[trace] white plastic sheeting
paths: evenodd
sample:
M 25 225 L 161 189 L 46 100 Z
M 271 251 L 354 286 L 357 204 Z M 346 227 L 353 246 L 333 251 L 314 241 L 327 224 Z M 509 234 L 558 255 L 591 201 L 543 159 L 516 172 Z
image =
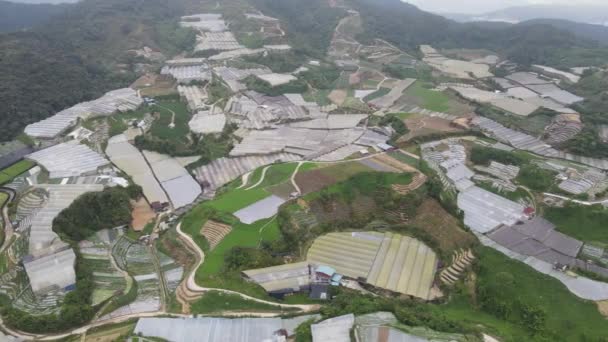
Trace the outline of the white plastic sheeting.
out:
M 36 152 L 26 156 L 26 159 L 32 160 L 39 164 L 49 171 L 49 178 L 55 178 L 72 177 L 94 173 L 101 167 L 111 164 L 105 157 L 94 151 L 87 146 L 80 144 L 76 141 L 71 141 L 66 143 L 62 143 Z

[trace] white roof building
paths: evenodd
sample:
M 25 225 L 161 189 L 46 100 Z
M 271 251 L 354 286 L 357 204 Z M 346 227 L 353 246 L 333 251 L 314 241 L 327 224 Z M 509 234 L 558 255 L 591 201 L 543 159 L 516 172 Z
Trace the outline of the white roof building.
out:
M 78 176 L 96 173 L 99 168 L 111 164 L 105 157 L 94 151 L 87 146 L 80 144 L 76 141 L 69 141 L 71 142 L 62 143 L 33 153 L 26 156 L 26 159 L 34 161 L 48 170 L 50 174 L 50 178 L 58 178 Z
M 34 293 L 39 293 L 54 289 L 64 289 L 76 283 L 76 276 L 74 267 L 76 259 L 75 253 L 69 248 L 62 251 L 30 261 L 24 262 L 25 269 L 30 281 L 31 288 Z

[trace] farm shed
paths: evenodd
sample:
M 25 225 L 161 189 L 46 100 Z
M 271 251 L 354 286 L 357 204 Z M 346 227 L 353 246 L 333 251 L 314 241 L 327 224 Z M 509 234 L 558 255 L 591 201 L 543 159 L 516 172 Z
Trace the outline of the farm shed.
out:
M 457 202 L 458 206 L 465 214 L 464 223 L 476 232 L 486 233 L 502 225 L 513 225 L 528 218 L 524 213 L 524 206 L 480 188 L 476 186 L 472 186 L 458 194 Z
M 55 138 L 76 124 L 79 119 L 85 119 L 96 116 L 105 116 L 110 115 L 116 112 L 122 112 L 136 109 L 142 104 L 143 100 L 138 96 L 136 91 L 130 88 L 123 88 L 108 92 L 101 97 L 92 101 L 80 103 L 67 109 L 63 110 L 48 118 L 38 122 L 26 126 L 24 132 L 31 137 L 40 138 Z
M 213 74 L 220 79 L 234 92 L 246 89 L 246 86 L 240 83 L 239 81 L 243 80 L 249 76 L 254 75 L 259 75 L 273 72 L 269 69 L 265 68 L 259 68 L 241 69 L 221 66 L 213 69 Z
M 205 102 L 207 99 L 207 95 L 205 91 L 201 87 L 197 86 L 192 86 L 178 85 L 177 89 L 179 93 L 181 98 L 186 99 L 184 100 L 188 103 L 188 107 L 190 111 L 195 111 L 200 110 L 206 108 Z
M 195 65 L 173 66 L 167 65 L 162 68 L 160 73 L 163 75 L 170 75 L 177 80 L 178 83 L 183 84 L 187 84 L 193 81 L 207 81 L 211 80 L 211 74 L 206 65 Z
M 330 130 L 341 129 L 345 129 L 357 127 L 357 125 L 369 116 L 366 114 L 338 114 L 334 115 L 328 115 L 327 118 L 320 118 L 306 121 L 302 121 L 289 124 L 290 127 L 298 128 L 315 129 L 326 129 Z
M 205 134 L 222 133 L 226 124 L 226 116 L 222 113 L 212 114 L 208 111 L 201 111 L 194 115 L 188 124 L 191 131 L 196 133 Z
M 74 268 L 76 257 L 72 249 L 69 248 L 53 254 L 29 261 L 24 261 L 24 266 L 29 279 L 32 291 L 37 294 L 43 293 L 53 289 L 67 289 L 76 283 L 76 276 Z
M 143 151 L 144 156 L 161 185 L 165 190 L 175 210 L 192 203 L 202 192 L 200 185 L 193 179 L 185 168 L 175 159 L 167 155 L 160 154 L 152 151 Z
M 180 25 L 183 27 L 187 27 L 195 29 L 202 31 L 217 32 L 222 32 L 228 30 L 228 27 L 223 19 L 221 14 L 209 13 L 205 13 L 201 14 L 198 14 L 186 16 L 181 17 Z
M 313 243 L 307 254 L 307 260 L 311 263 L 318 265 L 328 265 L 344 276 L 354 279 L 365 279 L 365 282 L 376 287 L 425 299 L 431 299 L 430 290 L 433 284 L 437 263 L 436 254 L 427 246 L 418 240 L 400 234 L 369 232 L 355 232 L 351 233 L 331 233 L 317 238 Z
M 26 156 L 26 159 L 32 160 L 50 172 L 49 178 L 57 178 L 72 177 L 97 173 L 99 169 L 110 164 L 110 163 L 105 157 L 94 151 L 87 146 L 74 141 L 63 143 L 35 152 Z
M 222 52 L 213 56 L 209 57 L 209 60 L 214 61 L 222 61 L 236 58 L 244 56 L 255 55 L 263 54 L 267 50 L 262 48 L 260 49 L 255 49 L 244 48 L 240 49 L 232 50 Z
M 538 75 L 532 73 L 526 72 L 517 72 L 506 76 L 507 79 L 515 82 L 525 86 L 534 85 L 545 84 L 552 83 L 548 80 L 539 78 Z
M 540 65 L 533 65 L 532 68 L 533 70 L 541 73 L 550 77 L 554 77 L 572 83 L 576 83 L 580 81 L 580 76 L 567 72 L 562 71 L 551 67 Z
M 196 38 L 196 43 L 193 51 L 211 51 L 209 50 L 225 51 L 238 49 L 245 48 L 241 45 L 240 45 L 234 36 L 231 32 L 201 32 Z
M 294 334 L 296 324 L 302 321 L 299 316 L 291 319 L 271 318 L 225 318 L 204 317 L 200 318 L 139 318 L 134 333 L 142 336 L 162 338 L 169 341 L 190 342 L 224 342 L 228 341 L 233 342 L 265 341 L 272 342 L 284 341 L 284 336 L 279 336 L 279 331 L 284 330 L 290 335 Z M 308 319 L 312 316 L 303 316 Z
M 246 270 L 242 272 L 248 279 L 260 285 L 271 295 L 277 297 L 281 297 L 287 294 L 299 292 L 304 292 L 309 290 L 311 282 L 311 267 L 308 262 L 299 262 L 295 263 L 282 265 L 258 269 Z
M 350 342 L 350 332 L 354 324 L 354 314 L 349 314 L 328 319 L 316 324 L 311 325 L 312 338 L 313 342 L 325 342 L 329 341 L 336 342 Z
M 140 151 L 128 142 L 127 138 L 124 134 L 120 134 L 109 139 L 107 148 L 105 152 L 113 163 L 132 178 L 134 182 L 142 187 L 144 195 L 151 204 L 155 202 L 162 203 L 170 202 L 169 200 Z
M 389 93 L 383 96 L 370 101 L 369 100 L 369 104 L 377 108 L 388 108 L 394 105 L 397 100 L 401 97 L 404 91 L 416 82 L 416 79 L 406 79 L 404 80 L 399 80 L 393 87 L 389 92 Z
M 269 218 L 277 214 L 279 207 L 287 201 L 282 198 L 275 195 L 271 195 L 240 210 L 233 214 L 242 222 L 246 224 L 250 224 L 262 219 Z

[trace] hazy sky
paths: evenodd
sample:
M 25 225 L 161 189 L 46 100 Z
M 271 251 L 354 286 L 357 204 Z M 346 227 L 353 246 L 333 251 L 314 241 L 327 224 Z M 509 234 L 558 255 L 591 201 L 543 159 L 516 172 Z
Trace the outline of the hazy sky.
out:
M 402 0 L 413 4 L 424 10 L 436 12 L 447 12 L 473 14 L 482 13 L 513 6 L 536 4 L 574 4 L 578 5 L 585 4 L 605 5 L 607 0 Z

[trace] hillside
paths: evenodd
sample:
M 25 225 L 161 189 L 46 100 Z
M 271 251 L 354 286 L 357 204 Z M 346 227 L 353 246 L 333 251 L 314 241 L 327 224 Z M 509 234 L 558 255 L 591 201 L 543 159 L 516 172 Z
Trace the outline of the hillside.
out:
M 31 28 L 47 21 L 52 17 L 65 11 L 70 6 L 62 4 L 61 5 L 43 4 L 24 4 L 5 1 L 0 1 L 0 32 L 5 32 L 14 31 Z
M 579 65 L 598 65 L 604 63 L 608 50 L 595 42 L 583 39 L 570 32 L 564 31 L 547 24 L 493 25 L 486 23 L 458 23 L 440 16 L 419 10 L 417 7 L 397 0 L 351 0 L 353 7 L 361 13 L 366 30 L 366 32 L 359 37 L 364 40 L 380 37 L 408 51 L 415 52 L 420 44 L 429 44 L 442 48 L 483 48 L 497 51 L 506 57 L 521 64 L 546 64 L 558 67 L 571 67 Z
M 100 2 L 93 0 L 86 0 L 72 6 L 65 12 L 38 28 L 25 32 L 0 34 L 0 103 L 7 104 L 0 117 L 0 140 L 9 140 L 16 136 L 25 125 L 39 120 L 76 103 L 94 98 L 106 91 L 128 85 L 135 77 L 129 66 L 136 61 L 127 55 L 127 50 L 147 46 L 165 51 L 179 51 L 180 40 L 168 39 L 176 28 L 170 21 L 183 13 L 182 2 L 163 0 L 111 0 Z M 121 69 L 116 67 L 118 63 L 127 64 Z
M 500 10 L 491 12 L 481 15 L 472 15 L 468 17 L 473 20 L 488 20 L 497 21 L 499 20 L 511 22 L 521 22 L 536 19 L 558 19 L 590 24 L 603 25 L 608 24 L 608 6 L 604 5 L 593 5 L 577 4 L 576 6 L 568 5 L 550 4 L 552 5 L 541 5 L 519 6 L 510 7 Z

